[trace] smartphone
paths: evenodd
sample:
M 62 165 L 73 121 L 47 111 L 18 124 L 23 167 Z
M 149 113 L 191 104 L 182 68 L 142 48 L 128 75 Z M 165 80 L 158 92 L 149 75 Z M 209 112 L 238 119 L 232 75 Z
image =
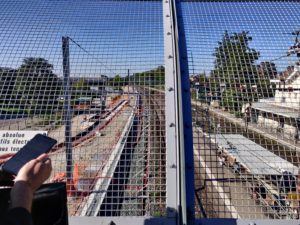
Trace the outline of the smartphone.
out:
M 22 166 L 28 162 L 29 161 L 36 158 L 42 154 L 44 153 L 48 153 L 51 149 L 57 142 L 56 140 L 41 134 L 37 134 L 10 159 L 2 166 L 2 169 L 7 172 L 12 174 L 17 175 Z

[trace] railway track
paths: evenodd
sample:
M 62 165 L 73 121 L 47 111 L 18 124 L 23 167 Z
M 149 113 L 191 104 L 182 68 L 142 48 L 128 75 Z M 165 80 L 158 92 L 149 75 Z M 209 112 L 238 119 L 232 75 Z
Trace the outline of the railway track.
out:
M 229 118 L 228 111 L 221 114 L 213 109 L 208 109 L 206 106 L 193 103 L 193 108 L 195 109 L 194 114 L 194 122 L 197 123 L 197 118 L 209 115 L 209 122 L 206 122 L 206 124 L 202 124 L 199 126 L 203 126 L 204 132 L 211 133 L 240 134 L 267 149 L 282 158 L 295 165 L 295 166 L 299 166 L 300 158 L 298 147 L 290 144 L 286 144 L 281 140 L 277 138 L 279 137 L 272 136 L 272 133 L 259 132 L 248 125 L 248 129 L 245 129 L 245 125 L 243 121 L 236 119 Z
M 214 136 L 224 134 L 231 134 L 228 136 L 233 136 L 241 133 L 248 138 L 249 134 L 235 124 L 231 124 L 222 118 L 217 118 L 206 109 L 198 109 L 196 112 L 195 109 L 193 115 L 195 126 L 198 131 L 194 133 L 194 149 L 203 149 L 195 152 L 195 175 L 196 185 L 201 192 L 196 194 L 198 200 L 199 212 L 203 215 L 210 217 L 215 217 L 217 212 L 219 217 L 232 217 L 234 218 L 241 217 L 266 218 L 297 218 L 298 212 L 294 212 L 291 204 L 278 190 L 279 177 L 274 179 L 271 175 L 267 176 L 259 176 L 252 173 L 241 161 L 240 164 L 235 163 L 234 159 L 228 151 L 226 156 L 233 159 L 224 161 L 223 152 L 223 148 L 220 148 L 215 140 Z M 227 205 L 227 209 L 231 208 L 232 215 L 221 213 L 218 209 L 222 205 Z M 211 201 L 210 199 L 215 199 L 217 193 L 219 193 L 218 200 Z M 254 141 L 256 138 L 250 135 Z M 238 197 L 235 192 L 240 194 Z
M 146 175 L 148 178 L 148 187 L 146 192 L 149 197 L 145 203 L 147 208 L 151 215 L 162 216 L 165 214 L 166 179 L 166 162 L 165 125 L 165 104 L 164 95 L 157 95 L 150 93 L 147 97 L 149 102 L 148 106 L 150 115 L 149 119 L 150 123 L 150 128 L 148 138 L 148 142 L 149 146 L 147 154 L 147 158 Z
M 199 200 L 196 204 L 198 212 L 203 216 L 204 214 L 209 217 L 216 217 L 217 212 L 219 217 L 231 217 L 260 218 L 264 219 L 269 218 L 282 218 L 287 217 L 288 212 L 287 208 L 278 204 L 272 207 L 258 192 L 258 198 L 253 197 L 256 186 L 262 186 L 267 187 L 268 191 L 278 196 L 279 195 L 272 190 L 276 189 L 268 182 L 269 178 L 259 179 L 255 175 L 247 174 L 246 171 L 239 175 L 235 173 L 235 169 L 223 165 L 221 159 L 218 155 L 217 146 L 211 142 L 211 138 L 204 136 L 204 133 L 211 134 L 216 134 L 220 133 L 229 134 L 242 134 L 243 136 L 261 146 L 297 167 L 300 160 L 297 147 L 291 144 L 279 139 L 270 133 L 259 131 L 251 126 L 246 129 L 244 122 L 226 112 L 215 110 L 216 109 L 207 110 L 207 106 L 192 101 L 194 127 L 200 127 L 202 134 L 194 134 L 195 180 L 198 191 L 204 187 L 202 181 L 211 183 L 205 186 L 210 189 L 196 194 Z M 164 94 L 164 91 L 152 88 L 145 89 L 153 96 L 160 94 Z M 231 214 L 228 209 L 235 205 L 236 212 L 234 209 Z M 205 161 L 207 165 L 200 165 L 199 163 Z M 220 192 L 214 186 L 223 188 Z M 203 168 L 211 168 L 208 172 Z M 208 174 L 215 176 L 209 178 Z M 213 180 L 218 181 L 213 185 Z M 206 208 L 206 213 L 203 208 Z M 221 193 L 221 199 L 219 193 Z
M 90 118 L 89 119 L 94 122 L 84 130 L 79 130 L 77 126 L 78 132 L 72 137 L 73 161 L 73 173 L 71 182 L 68 183 L 68 204 L 70 215 L 80 215 L 90 195 L 99 193 L 94 188 L 98 181 L 101 180 L 106 182 L 112 179 L 112 176 L 106 173 L 110 171 L 108 167 L 113 166 L 114 157 L 116 156 L 115 149 L 118 148 L 118 143 L 123 140 L 122 138 L 122 131 L 129 117 L 129 113 L 133 111 L 128 105 L 128 100 L 120 100 L 116 105 L 104 114 L 97 114 Z M 53 164 L 53 172 L 50 181 L 66 181 L 66 176 L 65 169 L 66 165 L 65 158 L 65 142 L 60 142 L 50 154 Z M 78 121 L 73 125 L 79 124 Z
M 122 100 L 122 101 L 110 110 L 107 112 L 103 114 L 97 114 L 90 119 L 92 119 L 96 120 L 94 123 L 83 131 L 72 137 L 72 147 L 75 147 L 79 145 L 88 140 L 92 139 L 97 133 L 98 132 L 105 128 L 109 123 L 120 111 L 128 102 L 124 100 Z M 61 150 L 66 146 L 66 142 L 61 142 L 59 143 L 53 147 L 51 153 L 54 153 Z
M 98 215 L 103 216 L 134 216 L 157 215 L 164 215 L 165 211 L 165 172 L 165 154 L 163 153 L 165 144 L 164 139 L 165 135 L 163 127 L 164 123 L 161 118 L 165 109 L 158 107 L 152 107 L 163 105 L 158 99 L 152 98 L 148 95 L 139 93 L 141 97 L 138 101 L 137 113 L 135 117 L 136 123 L 133 127 L 136 130 L 128 136 L 132 139 L 127 139 L 127 143 L 123 151 L 123 155 L 117 168 L 114 177 L 115 182 L 111 184 L 108 190 L 107 197 L 102 205 Z

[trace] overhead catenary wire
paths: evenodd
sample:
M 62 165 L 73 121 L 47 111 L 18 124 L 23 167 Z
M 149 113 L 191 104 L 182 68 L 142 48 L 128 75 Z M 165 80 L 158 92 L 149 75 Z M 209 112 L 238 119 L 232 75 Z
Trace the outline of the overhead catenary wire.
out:
M 66 31 L 59 29 L 55 29 L 47 27 L 47 29 L 43 30 L 43 32 L 52 33 L 61 34 L 59 35 L 64 36 L 66 37 L 80 49 L 88 55 L 90 56 L 99 63 L 106 68 L 106 69 L 114 74 L 118 74 L 117 72 L 111 69 L 96 56 L 92 53 L 89 52 L 86 48 L 82 47 L 82 44 L 79 44 L 77 40 L 76 42 Z
M 94 59 L 101 64 L 108 70 L 114 74 L 117 74 L 116 71 L 115 71 L 111 69 L 107 67 L 109 66 L 106 65 L 98 58 L 93 54 L 89 52 L 89 51 L 82 47 L 82 45 L 80 44 L 72 38 L 69 35 L 68 37 L 71 42 L 72 42 L 83 51 Z
M 269 61 L 272 62 L 277 61 L 284 58 L 289 57 L 288 55 L 284 55 L 282 56 L 281 56 L 277 58 L 275 58 Z

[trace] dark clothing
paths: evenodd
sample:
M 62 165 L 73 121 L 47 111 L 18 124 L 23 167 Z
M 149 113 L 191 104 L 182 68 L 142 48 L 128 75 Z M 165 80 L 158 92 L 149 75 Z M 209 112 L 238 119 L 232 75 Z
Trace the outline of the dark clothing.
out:
M 295 177 L 292 173 L 288 171 L 284 171 L 280 179 L 280 191 L 286 194 L 290 192 L 296 192 L 297 190 L 297 181 Z
M 33 221 L 32 220 L 31 215 L 25 208 L 20 207 L 16 208 L 10 209 L 4 217 L 0 219 L 0 225 L 33 225 Z
M 4 217 L 0 216 L 0 225 L 33 225 L 31 215 L 25 208 L 19 207 L 18 208 L 14 208 L 7 211 L 7 213 L 3 216 Z M 0 171 L 0 186 L 5 186 L 10 187 L 14 184 L 12 176 L 7 173 L 3 171 Z
M 4 171 L 3 172 L 0 168 L 0 186 L 11 186 L 11 188 L 14 184 L 14 177 L 10 174 Z

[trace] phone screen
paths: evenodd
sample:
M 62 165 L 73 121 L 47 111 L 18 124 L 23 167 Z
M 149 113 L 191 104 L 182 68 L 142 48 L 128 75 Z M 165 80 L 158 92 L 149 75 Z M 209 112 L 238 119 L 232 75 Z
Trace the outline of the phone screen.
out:
M 12 174 L 17 175 L 22 166 L 28 162 L 29 161 L 36 158 L 42 154 L 45 153 L 49 152 L 51 149 L 57 142 L 56 140 L 40 134 L 38 134 L 33 138 L 24 146 L 9 160 L 2 166 L 3 170 Z

